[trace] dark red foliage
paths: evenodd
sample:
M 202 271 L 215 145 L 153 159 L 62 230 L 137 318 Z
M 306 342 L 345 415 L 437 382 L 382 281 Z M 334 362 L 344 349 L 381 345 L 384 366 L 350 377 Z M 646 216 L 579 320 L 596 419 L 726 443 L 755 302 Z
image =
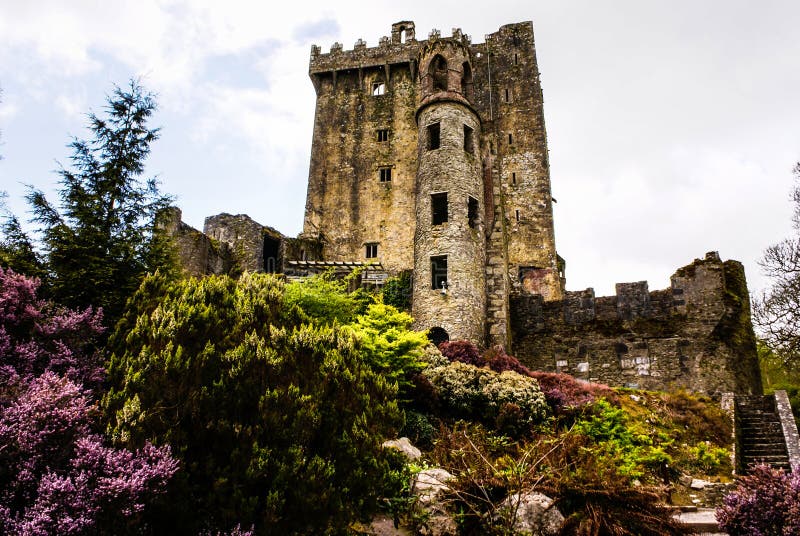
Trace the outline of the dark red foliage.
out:
M 513 371 L 526 376 L 533 377 L 531 371 L 526 367 L 516 358 L 507 354 L 502 345 L 497 345 L 484 352 L 483 356 L 486 361 L 488 367 L 496 372 L 501 373 L 505 371 Z
M 539 384 L 549 405 L 555 414 L 564 414 L 592 403 L 599 398 L 604 398 L 614 404 L 618 403 L 618 399 L 615 393 L 606 385 L 582 381 L 566 374 L 535 371 L 530 374 Z
M 440 403 L 438 393 L 435 386 L 421 373 L 412 373 L 410 379 L 412 386 L 410 394 L 411 401 L 409 403 L 409 408 L 422 412 L 436 414 L 440 411 Z
M 480 353 L 477 347 L 471 342 L 463 340 L 457 340 L 455 341 L 448 341 L 441 343 L 438 347 L 443 356 L 452 362 L 457 361 L 480 367 L 486 366 L 486 359 Z

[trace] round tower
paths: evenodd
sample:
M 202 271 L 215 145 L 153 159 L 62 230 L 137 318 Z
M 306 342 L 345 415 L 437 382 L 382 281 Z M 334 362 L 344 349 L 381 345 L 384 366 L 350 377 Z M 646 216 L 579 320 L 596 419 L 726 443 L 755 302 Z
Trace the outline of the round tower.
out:
M 485 280 L 484 189 L 480 156 L 481 121 L 472 104 L 472 69 L 468 42 L 460 33 L 451 38 L 431 38 L 419 52 L 418 107 L 416 113 L 418 132 L 418 168 L 416 176 L 416 224 L 414 257 L 413 312 L 417 328 L 431 330 L 431 337 L 438 342 L 444 339 L 465 339 L 482 344 L 485 331 L 486 297 Z

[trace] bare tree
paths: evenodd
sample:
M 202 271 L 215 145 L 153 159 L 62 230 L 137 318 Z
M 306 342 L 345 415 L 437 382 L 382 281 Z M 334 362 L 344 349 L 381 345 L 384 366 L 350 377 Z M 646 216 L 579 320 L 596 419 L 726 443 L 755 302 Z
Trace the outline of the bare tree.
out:
M 788 365 L 800 366 L 800 162 L 793 168 L 796 180 L 792 196 L 794 205 L 793 226 L 797 234 L 769 247 L 765 252 L 760 264 L 765 273 L 772 281 L 772 286 L 759 297 L 754 300 L 754 320 L 762 338 L 784 361 Z

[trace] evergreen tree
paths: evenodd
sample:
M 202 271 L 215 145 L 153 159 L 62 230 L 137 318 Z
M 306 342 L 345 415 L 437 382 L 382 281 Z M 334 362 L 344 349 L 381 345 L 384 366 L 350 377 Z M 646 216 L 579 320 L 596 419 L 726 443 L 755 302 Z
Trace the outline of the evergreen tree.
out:
M 50 297 L 63 304 L 71 307 L 102 306 L 108 323 L 112 324 L 119 317 L 127 299 L 138 287 L 145 274 L 158 268 L 170 266 L 170 252 L 167 240 L 157 232 L 156 215 L 169 205 L 170 197 L 160 194 L 156 178 L 141 179 L 151 143 L 158 138 L 159 129 L 148 127 L 147 122 L 156 108 L 154 96 L 146 91 L 134 80 L 125 88 L 116 87 L 107 101 L 105 118 L 89 113 L 89 128 L 93 135 L 89 141 L 75 138 L 72 142 L 71 169 L 61 167 L 60 209 L 49 202 L 41 191 L 31 188 L 28 198 L 35 216 L 34 221 L 42 224 L 42 239 L 47 268 L 50 273 Z

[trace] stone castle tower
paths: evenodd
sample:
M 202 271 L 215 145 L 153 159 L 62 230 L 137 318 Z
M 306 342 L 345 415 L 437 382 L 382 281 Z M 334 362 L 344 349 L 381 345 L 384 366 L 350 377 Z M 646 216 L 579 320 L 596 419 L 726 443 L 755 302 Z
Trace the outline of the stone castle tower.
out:
M 509 344 L 509 293 L 524 292 L 541 295 L 548 301 L 563 297 L 563 264 L 555 250 L 549 170 L 541 91 L 531 22 L 510 24 L 487 36 L 484 43 L 474 44 L 457 28 L 446 38 L 433 30 L 426 40 L 416 40 L 414 22 L 394 23 L 391 34 L 369 49 L 360 39 L 352 50 L 344 51 L 337 42 L 326 55 L 313 45 L 309 70 L 317 97 L 303 238 L 319 240 L 322 260 L 338 262 L 377 262 L 390 276 L 405 271 L 413 272 L 413 312 L 419 329 L 433 329 L 433 336 Z
M 392 275 L 412 274 L 412 311 L 418 330 L 427 330 L 431 340 L 466 339 L 483 346 L 502 344 L 529 368 L 570 374 L 581 379 L 651 389 L 684 388 L 709 394 L 761 392 L 761 382 L 743 265 L 712 252 L 675 272 L 667 289 L 651 291 L 645 281 L 617 284 L 615 296 L 596 297 L 593 289 L 565 291 L 564 263 L 556 253 L 543 103 L 531 22 L 509 24 L 476 45 L 456 28 L 448 38 L 433 30 L 426 40 L 417 40 L 413 22 L 394 23 L 391 34 L 370 49 L 361 39 L 347 52 L 337 43 L 325 54 L 312 45 L 309 73 L 316 91 L 316 107 L 303 234 L 293 239 L 244 215 L 221 214 L 207 218 L 202 233 L 181 222 L 180 209 L 169 210 L 162 224 L 174 238 L 187 276 L 254 271 L 280 273 L 287 281 L 330 270 L 342 276 L 360 267 L 362 285 L 379 285 Z

